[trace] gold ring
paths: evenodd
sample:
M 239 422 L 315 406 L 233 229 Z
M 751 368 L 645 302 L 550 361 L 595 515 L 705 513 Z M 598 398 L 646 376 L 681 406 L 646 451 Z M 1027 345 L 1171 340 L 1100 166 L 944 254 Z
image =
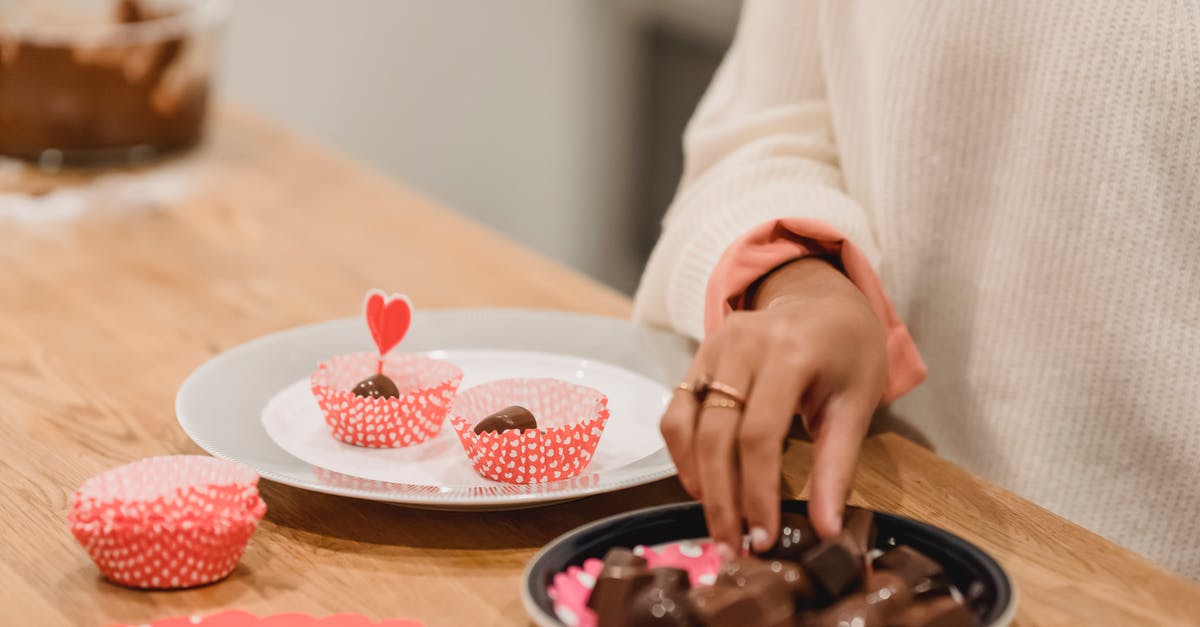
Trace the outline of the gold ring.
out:
M 702 401 L 705 397 L 708 391 L 708 377 L 705 376 L 694 382 L 683 381 L 676 386 L 676 389 L 689 393 L 698 401 Z
M 685 381 L 680 383 L 676 387 L 676 389 L 695 395 L 699 394 L 703 387 Z
M 702 408 L 716 408 L 740 410 L 742 407 L 743 403 L 731 398 L 717 397 L 718 398 L 708 397 L 701 404 Z
M 738 390 L 732 386 L 716 381 L 710 381 L 707 386 L 709 392 L 716 392 L 736 401 L 742 404 L 745 404 L 745 396 Z

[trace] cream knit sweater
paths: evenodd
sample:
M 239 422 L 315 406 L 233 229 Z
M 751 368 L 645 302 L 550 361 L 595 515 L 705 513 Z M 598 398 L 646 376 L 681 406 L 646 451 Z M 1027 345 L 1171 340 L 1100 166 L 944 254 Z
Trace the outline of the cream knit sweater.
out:
M 892 405 L 892 410 L 917 426 L 946 458 L 1190 577 L 1200 578 L 1200 159 L 1200 3 L 1195 0 L 1005 0 L 748 0 L 735 41 L 685 135 L 686 173 L 638 292 L 635 317 L 697 337 L 702 334 L 706 282 L 719 257 L 736 238 L 760 223 L 784 216 L 823 220 L 855 242 L 873 263 L 929 367 L 927 382 Z

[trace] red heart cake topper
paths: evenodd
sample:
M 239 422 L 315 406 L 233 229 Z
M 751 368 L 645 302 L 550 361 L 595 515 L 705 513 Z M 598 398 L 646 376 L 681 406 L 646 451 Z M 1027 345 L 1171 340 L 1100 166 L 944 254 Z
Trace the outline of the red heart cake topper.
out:
M 407 296 L 399 294 L 387 295 L 379 289 L 372 289 L 367 292 L 364 304 L 364 315 L 372 337 L 378 349 L 381 358 L 404 338 L 410 328 L 412 315 L 412 305 Z

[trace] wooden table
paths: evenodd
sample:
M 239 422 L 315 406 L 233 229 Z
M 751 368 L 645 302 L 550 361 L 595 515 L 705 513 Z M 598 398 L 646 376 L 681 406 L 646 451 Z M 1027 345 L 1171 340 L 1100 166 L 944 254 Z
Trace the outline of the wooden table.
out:
M 674 480 L 558 506 L 506 513 L 438 513 L 311 493 L 267 482 L 261 486 L 269 511 L 233 576 L 217 585 L 181 592 L 140 592 L 106 584 L 64 526 L 71 493 L 87 476 L 150 455 L 199 452 L 178 427 L 172 412 L 175 389 L 190 371 L 211 356 L 256 336 L 300 324 L 356 314 L 366 287 L 404 288 L 424 307 L 481 306 L 543 307 L 625 317 L 628 299 L 534 254 L 402 187 L 241 111 L 226 108 L 217 118 L 214 140 L 194 160 L 210 178 L 186 199 L 148 213 L 96 216 L 49 229 L 6 223 L 0 235 L 0 526 L 6 540 L 0 548 L 0 623 L 28 625 L 101 625 L 239 608 L 262 614 L 295 610 L 319 615 L 349 611 L 377 618 L 415 618 L 432 625 L 527 624 L 518 596 L 519 572 L 536 549 L 560 533 L 604 515 L 686 498 Z M 895 436 L 874 436 L 866 442 L 853 502 L 925 520 L 964 536 L 998 557 L 1020 588 L 1019 625 L 1179 624 L 1200 620 L 1200 588 Z M 810 454 L 803 443 L 789 452 L 787 483 L 802 486 Z

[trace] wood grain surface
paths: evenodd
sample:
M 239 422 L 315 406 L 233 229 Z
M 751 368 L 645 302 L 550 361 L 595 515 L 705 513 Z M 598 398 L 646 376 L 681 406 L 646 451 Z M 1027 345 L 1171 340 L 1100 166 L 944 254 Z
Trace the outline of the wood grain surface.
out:
M 403 286 L 421 307 L 486 306 L 542 307 L 625 317 L 630 307 L 624 296 L 533 254 L 423 197 L 240 110 L 227 108 L 217 116 L 212 142 L 185 162 L 195 185 L 185 196 L 149 210 L 112 212 L 44 225 L 0 223 L 0 531 L 0 623 L 7 625 L 107 625 L 238 608 L 261 614 L 295 610 L 316 615 L 357 611 L 373 618 L 415 618 L 429 625 L 527 625 L 518 592 L 519 572 L 536 549 L 564 531 L 606 515 L 686 498 L 674 480 L 552 507 L 503 513 L 429 512 L 311 493 L 264 481 L 261 491 L 270 509 L 233 576 L 215 585 L 179 592 L 141 592 L 106 584 L 66 529 L 65 518 L 72 492 L 86 477 L 147 455 L 199 452 L 174 422 L 173 401 L 177 387 L 192 369 L 219 352 L 267 332 L 357 313 L 365 288 Z M 884 434 L 866 442 L 853 502 L 925 520 L 963 536 L 995 555 L 1014 577 L 1020 594 L 1018 625 L 1172 625 L 1200 621 L 1200 587 L 971 475 L 897 436 Z M 809 447 L 799 442 L 788 453 L 787 482 L 798 495 L 809 464 Z

